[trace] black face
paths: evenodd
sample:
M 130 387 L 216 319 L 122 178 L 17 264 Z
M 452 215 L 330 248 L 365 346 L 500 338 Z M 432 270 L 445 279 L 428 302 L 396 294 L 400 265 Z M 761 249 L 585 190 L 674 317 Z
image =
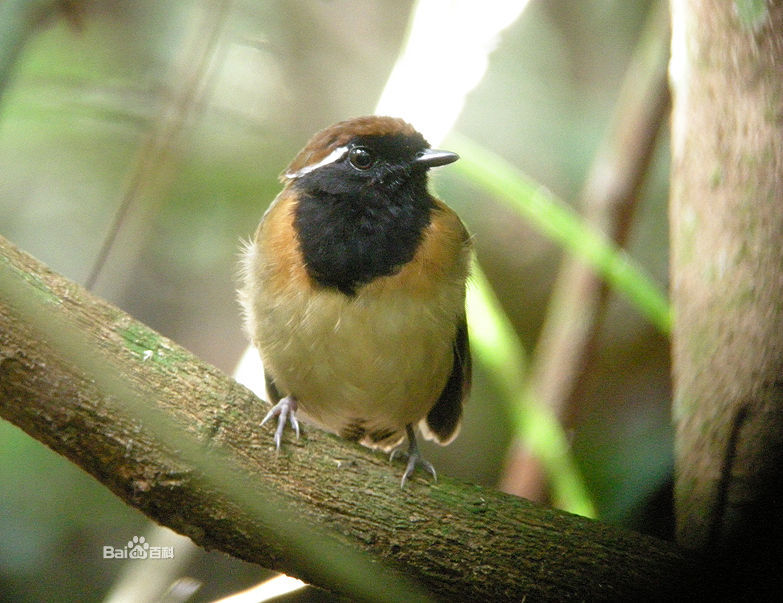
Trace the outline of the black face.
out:
M 421 136 L 388 135 L 357 137 L 347 147 L 347 152 L 338 160 L 298 176 L 292 185 L 299 191 L 300 200 L 295 213 L 295 226 L 309 275 L 322 286 L 335 288 L 347 295 L 354 295 L 358 287 L 378 277 L 392 274 L 413 258 L 435 203 L 427 190 L 426 165 L 415 160 L 428 146 Z

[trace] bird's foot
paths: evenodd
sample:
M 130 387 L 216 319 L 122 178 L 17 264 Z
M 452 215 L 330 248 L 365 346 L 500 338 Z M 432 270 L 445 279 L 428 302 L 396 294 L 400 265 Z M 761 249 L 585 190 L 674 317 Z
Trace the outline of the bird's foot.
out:
M 294 430 L 298 439 L 300 435 L 300 430 L 298 421 L 295 415 L 297 408 L 297 400 L 292 396 L 286 396 L 270 409 L 262 421 L 260 426 L 263 426 L 270 418 L 277 417 L 277 426 L 274 435 L 274 440 L 277 450 L 280 449 L 282 437 L 287 421 Z
M 398 456 L 406 456 L 408 460 L 407 465 L 401 480 L 401 488 L 404 488 L 406 482 L 413 474 L 418 466 L 419 467 L 431 474 L 434 480 L 437 481 L 437 474 L 432 464 L 421 456 L 416 441 L 414 431 L 411 425 L 406 425 L 406 431 L 408 438 L 408 447 L 406 451 L 401 448 L 394 449 L 389 457 L 391 462 Z

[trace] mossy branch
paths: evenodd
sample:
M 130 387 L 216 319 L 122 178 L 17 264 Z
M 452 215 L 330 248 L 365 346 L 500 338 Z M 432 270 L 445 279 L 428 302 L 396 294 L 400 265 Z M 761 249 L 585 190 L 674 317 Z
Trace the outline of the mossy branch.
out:
M 86 470 L 128 504 L 201 544 L 358 598 L 386 600 L 428 597 L 413 581 L 437 597 L 452 600 L 635 600 L 683 593 L 693 565 L 673 544 L 537 505 L 511 496 L 444 477 L 435 483 L 421 478 L 400 491 L 397 471 L 384 456 L 310 428 L 299 441 L 285 441 L 282 453 L 276 454 L 270 434 L 258 427 L 266 406 L 247 389 L 126 314 L 50 270 L 0 237 L 0 415 Z M 365 574 L 382 565 L 397 571 Z M 310 540 L 310 525 L 321 535 Z M 356 550 L 372 556 L 371 565 Z

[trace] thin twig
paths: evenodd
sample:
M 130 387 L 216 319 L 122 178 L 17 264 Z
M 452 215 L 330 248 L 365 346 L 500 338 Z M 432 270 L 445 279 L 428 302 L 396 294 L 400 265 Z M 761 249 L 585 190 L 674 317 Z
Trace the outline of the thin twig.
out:
M 666 2 L 657 2 L 651 9 L 643 34 L 626 73 L 609 135 L 593 163 L 581 197 L 585 221 L 621 245 L 625 242 L 642 183 L 655 148 L 658 133 L 664 124 L 669 102 L 667 75 L 669 30 Z M 591 358 L 594 340 L 600 326 L 608 295 L 607 287 L 595 273 L 577 258 L 565 256 L 550 301 L 548 312 L 530 369 L 528 385 L 533 399 L 549 408 L 568 426 L 577 402 L 578 384 Z M 511 446 L 500 485 L 501 490 L 538 501 L 546 499 L 546 478 L 540 465 L 526 450 L 522 441 Z
M 231 0 L 223 0 L 217 3 L 209 3 L 194 28 L 190 43 L 183 46 L 179 61 L 167 79 L 171 84 L 170 89 L 173 93 L 158 115 L 145 141 L 139 149 L 135 165 L 106 235 L 85 282 L 85 287 L 92 290 L 106 264 L 123 228 L 129 229 L 127 220 L 132 210 L 142 198 L 151 203 L 171 170 L 172 152 L 185 126 L 194 113 L 204 95 L 205 83 L 209 81 L 209 71 L 222 30 L 231 5 Z M 150 214 L 153 207 L 145 207 L 141 213 Z

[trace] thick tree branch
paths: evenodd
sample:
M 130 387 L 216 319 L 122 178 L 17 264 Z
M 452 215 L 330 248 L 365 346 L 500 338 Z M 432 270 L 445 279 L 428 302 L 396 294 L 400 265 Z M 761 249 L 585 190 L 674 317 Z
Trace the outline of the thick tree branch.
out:
M 77 327 L 93 351 L 116 371 L 111 378 L 119 379 L 207 449 L 220 446 L 257 481 L 250 490 L 277 492 L 283 501 L 279 513 L 331 528 L 344 542 L 398 568 L 444 599 L 456 600 L 566 600 L 665 598 L 667 592 L 682 594 L 692 565 L 674 545 L 534 504 L 511 496 L 444 478 L 435 483 L 416 478 L 403 492 L 399 490 L 397 468 L 391 468 L 386 457 L 310 428 L 300 441 L 284 441 L 284 451 L 276 455 L 270 434 L 257 427 L 266 407 L 252 393 L 162 336 L 45 267 L 0 237 L 0 404 L 0 415 L 85 469 L 125 501 L 157 521 L 187 535 L 203 547 L 220 549 L 240 558 L 316 581 L 320 577 L 306 571 L 281 542 L 269 542 L 268 531 L 244 508 L 198 478 L 201 468 L 189 464 L 187 450 L 175 451 L 153 422 L 142 424 L 119 413 L 113 397 L 99 387 L 106 375 L 82 373 L 80 362 L 39 334 L 40 325 L 29 324 L 30 312 L 21 311 L 7 284 L 17 279 L 30 303 Z
M 783 151 L 781 131 L 783 104 L 783 46 L 780 35 L 783 18 L 782 2 L 756 3 L 757 22 L 747 23 L 736 5 L 713 0 L 673 0 L 674 29 L 672 71 L 674 91 L 672 189 L 671 199 L 672 293 L 677 319 L 673 338 L 677 463 L 676 498 L 678 538 L 687 547 L 705 550 L 734 546 L 737 538 L 757 544 L 749 529 L 769 534 L 770 524 L 759 520 L 759 511 L 780 523 L 780 483 L 783 452 Z
M 673 31 L 671 72 L 674 97 L 672 120 L 672 180 L 670 210 L 672 302 L 676 319 L 673 332 L 674 418 L 676 424 L 675 505 L 678 541 L 686 547 L 724 558 L 728 583 L 747 600 L 780 596 L 783 580 L 779 569 L 783 560 L 783 184 L 783 37 L 783 2 L 724 2 L 720 0 L 671 0 Z

